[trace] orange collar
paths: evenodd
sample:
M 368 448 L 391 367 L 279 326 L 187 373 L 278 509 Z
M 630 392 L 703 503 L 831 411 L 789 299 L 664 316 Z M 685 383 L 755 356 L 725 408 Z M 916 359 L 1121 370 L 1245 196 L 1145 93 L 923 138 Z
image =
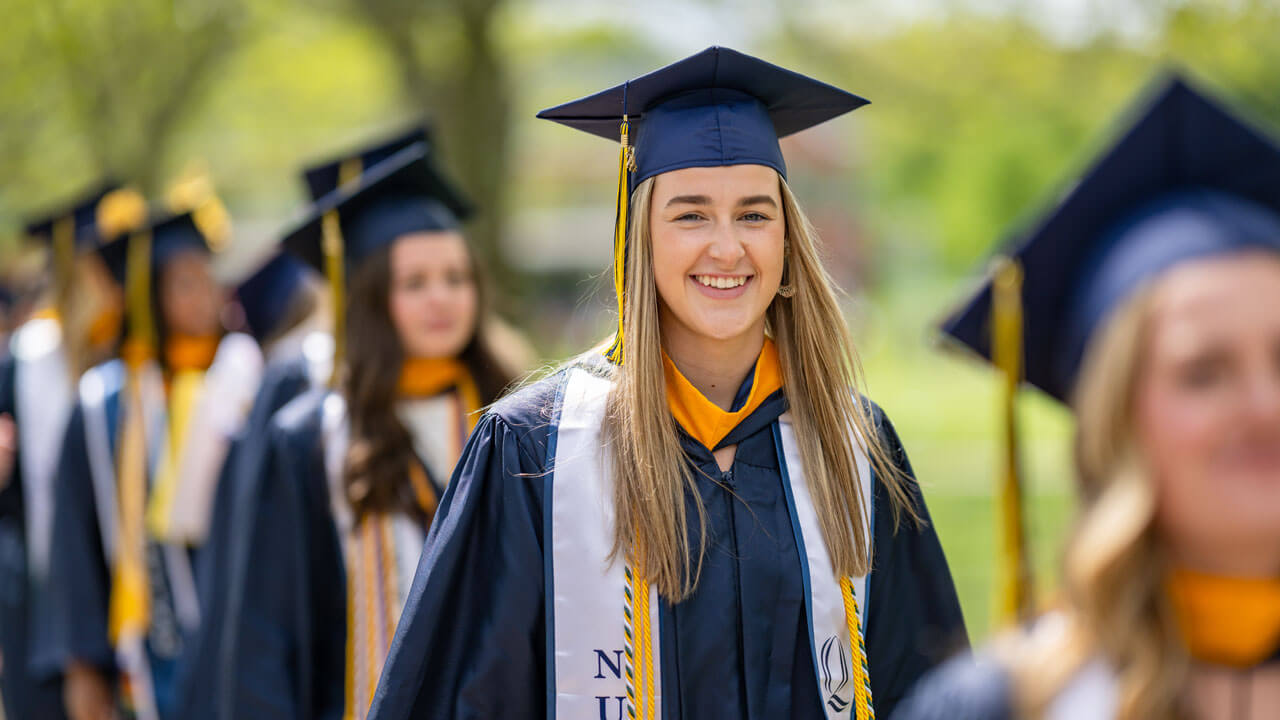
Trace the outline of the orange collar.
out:
M 756 364 L 748 400 L 741 409 L 732 412 L 724 410 L 709 400 L 685 378 L 664 351 L 663 357 L 668 405 L 677 422 L 695 439 L 707 448 L 713 450 L 738 424 L 749 416 L 771 395 L 783 386 L 782 376 L 776 346 L 767 336 Z
M 168 369 L 172 372 L 191 370 L 206 370 L 211 366 L 218 348 L 220 338 L 214 335 L 202 336 L 176 335 L 166 340 L 164 354 Z
M 1175 609 L 1181 633 L 1193 658 L 1202 662 L 1235 667 L 1249 667 L 1262 663 L 1275 652 L 1280 643 L 1280 579 L 1258 579 L 1218 576 L 1184 570 L 1173 570 L 1168 578 L 1167 587 Z
M 408 358 L 403 362 L 398 385 L 398 393 L 403 396 L 412 397 L 425 397 L 438 394 L 451 387 L 460 385 L 464 378 L 470 379 L 470 373 L 463 363 L 453 358 Z

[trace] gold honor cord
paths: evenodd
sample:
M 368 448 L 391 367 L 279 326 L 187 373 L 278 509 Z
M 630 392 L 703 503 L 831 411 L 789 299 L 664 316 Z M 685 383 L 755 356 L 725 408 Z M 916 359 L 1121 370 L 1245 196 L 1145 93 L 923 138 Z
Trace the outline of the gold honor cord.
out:
M 1017 261 L 1007 258 L 999 258 L 994 271 L 992 297 L 992 359 L 1000 373 L 1000 413 L 1003 435 L 999 497 L 999 514 L 1001 525 L 1000 550 L 1000 585 L 998 595 L 998 618 L 1004 623 L 1014 623 L 1029 618 L 1033 608 L 1032 577 L 1026 544 L 1026 535 L 1019 461 L 1019 442 L 1016 411 L 1016 397 L 1023 375 L 1023 319 L 1022 296 L 1023 272 Z
M 628 185 L 628 175 L 635 167 L 634 149 L 629 143 L 629 122 L 625 114 L 620 129 L 620 148 L 614 246 L 613 270 L 618 319 L 618 328 L 613 342 L 604 354 L 613 364 L 622 365 L 624 357 L 624 320 L 623 315 L 625 280 L 624 276 L 626 253 L 626 239 L 628 224 L 629 190 Z
M 61 320 L 65 322 L 68 310 L 67 305 L 74 269 L 76 224 L 74 214 L 55 219 L 51 229 L 52 239 L 52 260 L 55 282 L 55 307 Z

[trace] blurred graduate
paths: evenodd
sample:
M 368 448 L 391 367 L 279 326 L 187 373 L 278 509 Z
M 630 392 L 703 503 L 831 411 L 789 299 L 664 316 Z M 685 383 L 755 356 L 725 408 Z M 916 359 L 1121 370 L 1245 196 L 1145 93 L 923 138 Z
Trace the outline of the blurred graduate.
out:
M 490 320 L 480 262 L 460 228 L 471 207 L 440 171 L 428 146 L 419 142 L 391 155 L 317 201 L 308 216 L 284 240 L 285 247 L 328 275 L 341 320 L 335 328 L 337 380 L 334 391 L 306 394 L 287 405 L 273 418 L 247 525 L 233 533 L 248 538 L 251 557 L 229 581 L 236 592 L 230 599 L 219 713 L 222 718 L 365 717 L 439 500 L 482 406 L 494 401 L 515 375 L 487 333 Z
M 261 469 L 268 447 L 268 429 L 272 416 L 291 400 L 309 390 L 327 386 L 333 375 L 333 345 L 328 312 L 335 310 L 315 269 L 282 247 L 237 287 L 236 295 L 248 330 L 262 346 L 266 361 L 263 378 L 247 420 L 226 461 L 216 497 L 210 535 L 201 550 L 196 572 L 202 615 L 198 636 L 186 645 L 179 673 L 178 716 L 188 720 L 218 717 L 220 679 L 231 676 L 226 616 L 233 611 L 228 600 L 242 595 L 230 578 L 244 579 L 244 568 L 252 556 L 247 528 L 253 520 Z M 301 175 L 313 203 L 337 189 L 340 184 L 356 182 L 363 171 L 399 150 L 429 140 L 425 130 L 415 129 L 305 169 Z
M 1080 511 L 1064 554 L 1061 607 L 1001 639 L 976 658 L 957 660 L 926 681 L 897 717 L 909 720 L 1038 718 L 1199 719 L 1275 717 L 1280 704 L 1280 312 L 1280 145 L 1180 78 L 1168 76 L 1141 103 L 1124 131 L 1053 209 L 1007 251 L 1016 274 L 995 278 L 947 321 L 944 332 L 986 358 L 1003 353 L 990 331 L 1012 307 L 1026 381 L 1071 408 L 1077 420 L 1075 469 Z
M 76 382 L 83 371 L 113 355 L 119 340 L 123 307 L 123 293 L 94 249 L 101 235 L 140 210 L 140 200 L 132 192 L 107 184 L 27 225 L 27 237 L 48 247 L 51 290 L 34 317 L 17 328 L 10 340 L 9 352 L 0 354 L 0 651 L 3 657 L 0 688 L 8 718 L 62 718 L 61 684 L 56 677 L 39 682 L 30 672 L 28 658 L 46 591 L 51 540 L 54 478 L 64 431 L 75 401 Z
M 614 273 L 620 324 L 612 340 L 499 403 L 476 428 L 433 527 L 372 713 L 377 720 L 420 718 L 865 718 L 888 713 L 914 680 L 966 637 L 952 579 L 901 442 L 883 412 L 859 394 L 855 353 L 830 280 L 819 259 L 819 241 L 788 185 L 778 139 L 865 105 L 858 96 L 726 48 L 714 48 L 590 97 L 544 111 L 541 116 L 621 143 Z
M 127 333 L 120 359 L 92 368 L 81 378 L 78 404 L 69 421 L 55 485 L 54 537 L 50 563 L 50 634 L 40 642 L 33 661 L 42 672 L 64 675 L 67 712 L 75 720 L 105 717 L 116 711 L 145 720 L 165 716 L 173 707 L 175 666 L 186 638 L 196 631 L 200 616 L 191 556 L 207 535 L 213 498 L 227 451 L 256 391 L 262 368 L 262 354 L 251 336 L 224 332 L 221 322 L 227 295 L 211 274 L 211 251 L 226 242 L 230 231 L 226 212 L 215 197 L 207 194 L 186 212 L 154 218 L 144 225 L 102 239 L 101 252 L 126 289 Z

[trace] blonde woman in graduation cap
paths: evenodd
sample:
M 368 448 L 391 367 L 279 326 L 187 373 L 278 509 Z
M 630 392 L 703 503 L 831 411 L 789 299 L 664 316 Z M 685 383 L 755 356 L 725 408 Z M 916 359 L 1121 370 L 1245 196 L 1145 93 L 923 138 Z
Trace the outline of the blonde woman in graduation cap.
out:
M 725 47 L 711 49 L 596 95 L 545 111 L 539 116 L 621 142 L 614 274 L 621 318 L 613 340 L 500 403 L 480 422 L 437 515 L 373 710 L 377 720 L 420 718 L 865 718 L 888 713 L 913 681 L 965 635 L 952 580 L 902 445 L 882 412 L 858 393 L 854 352 L 829 278 L 820 263 L 817 237 L 788 187 L 778 138 L 856 109 L 864 99 Z
M 1240 720 L 1276 717 L 1280 710 L 1280 312 L 1280 146 L 1180 79 L 1170 77 L 1143 104 L 1132 125 L 1011 255 L 1026 276 L 1019 296 L 1024 310 L 1026 380 L 1073 409 L 1077 422 L 1075 473 L 1081 508 L 1064 556 L 1062 606 L 974 659 L 959 660 L 925 683 L 899 716 L 908 720 L 1042 718 Z M 989 351 L 986 330 L 991 294 L 989 286 L 947 322 L 945 332 L 985 356 Z

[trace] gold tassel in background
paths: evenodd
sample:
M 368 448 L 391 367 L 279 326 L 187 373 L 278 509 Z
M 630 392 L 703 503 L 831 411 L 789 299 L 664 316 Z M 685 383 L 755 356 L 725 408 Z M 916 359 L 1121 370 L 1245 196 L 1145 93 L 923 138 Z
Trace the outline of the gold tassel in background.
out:
M 1000 373 L 1000 413 L 1003 436 L 998 514 L 1000 525 L 999 553 L 998 623 L 1010 624 L 1029 619 L 1033 611 L 1032 575 L 1028 556 L 1019 461 L 1019 441 L 1016 414 L 1016 397 L 1023 375 L 1023 355 L 1022 268 L 1015 260 L 1000 257 L 995 266 L 992 295 L 992 359 Z

